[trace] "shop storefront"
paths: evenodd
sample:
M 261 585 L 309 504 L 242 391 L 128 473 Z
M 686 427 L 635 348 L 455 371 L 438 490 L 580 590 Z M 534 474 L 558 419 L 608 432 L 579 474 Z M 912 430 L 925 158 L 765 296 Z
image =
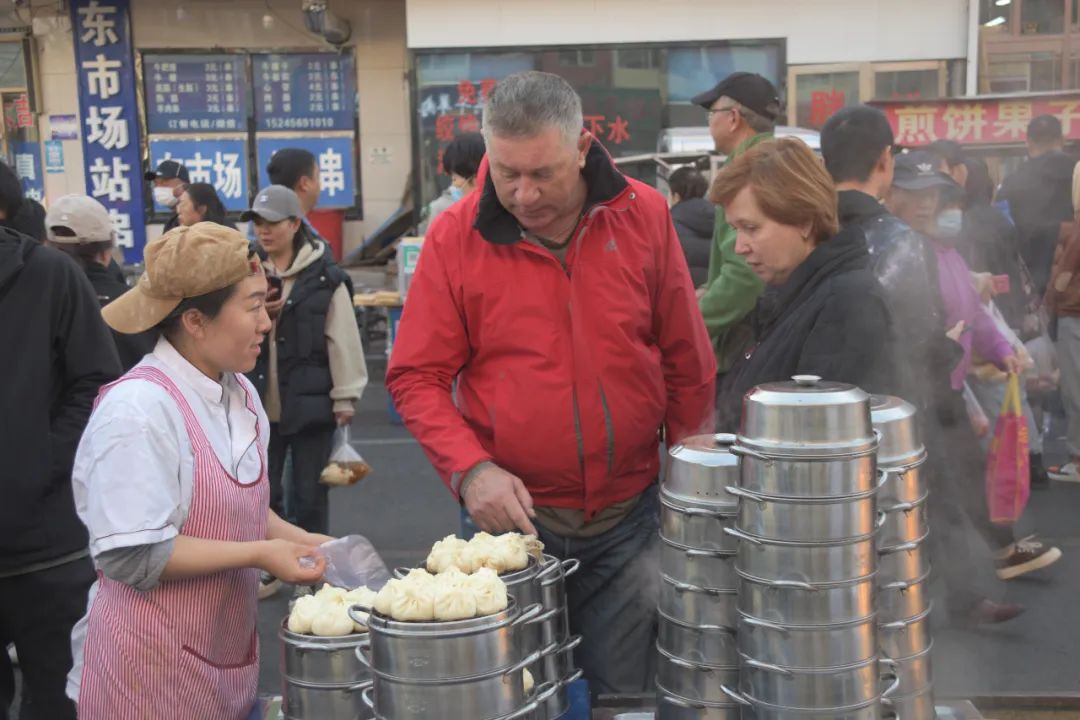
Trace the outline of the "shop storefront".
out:
M 781 87 L 784 67 L 784 43 L 781 39 L 753 41 L 596 46 L 498 49 L 417 51 L 414 55 L 415 162 L 420 204 L 428 202 L 445 188 L 450 180 L 442 173 L 441 158 L 444 148 L 459 133 L 480 130 L 481 108 L 487 93 L 499 79 L 516 72 L 536 69 L 564 76 L 582 96 L 585 127 L 616 157 L 654 152 L 663 128 L 707 125 L 707 113 L 690 103 L 691 98 L 733 70 L 757 71 Z
M 298 3 L 288 5 L 250 0 L 222 3 L 199 0 L 76 0 L 60 11 L 53 7 L 32 11 L 36 68 L 25 76 L 41 78 L 42 97 L 36 103 L 30 81 L 20 80 L 22 67 L 0 41 L 0 71 L 11 61 L 11 71 L 0 76 L 0 92 L 8 125 L 18 126 L 17 95 L 25 92 L 35 112 L 22 136 L 8 130 L 4 149 L 14 165 L 30 167 L 29 161 L 14 157 L 13 140 L 28 142 L 39 150 L 34 162 L 41 195 L 47 199 L 71 192 L 88 192 L 108 206 L 120 231 L 120 242 L 129 260 L 139 259 L 144 242 L 155 235 L 168 214 L 154 204 L 141 176 L 167 157 L 185 163 L 192 181 L 213 184 L 230 214 L 246 209 L 258 188 L 268 183 L 264 167 L 274 152 L 286 146 L 310 150 L 319 164 L 322 192 L 317 205 L 329 227 L 336 227 L 346 253 L 401 206 L 411 166 L 403 3 L 375 0 L 341 4 L 335 17 L 348 27 L 347 37 L 329 40 Z

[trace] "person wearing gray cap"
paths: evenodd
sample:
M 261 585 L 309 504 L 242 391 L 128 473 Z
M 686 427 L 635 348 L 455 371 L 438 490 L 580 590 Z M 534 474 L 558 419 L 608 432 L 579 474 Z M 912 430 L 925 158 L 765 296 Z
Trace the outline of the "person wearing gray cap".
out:
M 271 508 L 283 516 L 286 505 L 297 524 L 312 533 L 328 532 L 328 487 L 319 482 L 320 473 L 328 462 L 334 429 L 352 422 L 354 407 L 367 383 L 367 368 L 352 303 L 352 283 L 344 271 L 330 260 L 330 250 L 324 241 L 313 238 L 303 220 L 303 209 L 297 194 L 286 186 L 272 185 L 260 190 L 253 204 L 240 219 L 253 222 L 258 245 L 267 254 L 264 263 L 271 289 L 266 306 L 274 322 L 254 370 L 248 375 L 261 396 L 271 424 L 268 461 L 271 489 Z M 293 471 L 286 504 L 282 479 L 286 455 L 291 450 Z M 277 589 L 273 578 L 263 577 L 263 598 Z
M 70 194 L 59 198 L 51 204 L 45 218 L 47 243 L 73 258 L 81 267 L 92 285 L 102 308 L 130 289 L 112 270 L 113 256 L 116 245 L 114 227 L 105 207 L 95 199 L 84 195 Z M 156 340 L 155 333 L 142 333 L 134 335 L 125 335 L 113 332 L 122 365 L 125 371 L 137 364 L 146 354 L 152 351 Z
M 765 285 L 735 252 L 736 231 L 727 222 L 723 209 L 718 207 L 706 283 L 698 291 L 700 308 L 713 343 L 720 375 L 729 370 L 740 352 L 749 344 L 752 334 L 748 317 Z M 704 108 L 709 113 L 709 128 L 717 149 L 731 160 L 762 141 L 772 137 L 775 124 L 780 112 L 779 96 L 773 84 L 759 74 L 736 71 L 711 89 L 694 97 L 691 102 Z

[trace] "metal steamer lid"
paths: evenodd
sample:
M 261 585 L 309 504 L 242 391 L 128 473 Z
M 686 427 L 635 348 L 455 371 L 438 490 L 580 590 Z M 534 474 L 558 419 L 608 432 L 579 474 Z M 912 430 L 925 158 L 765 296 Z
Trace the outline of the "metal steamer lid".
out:
M 880 433 L 878 452 L 878 465 L 883 468 L 913 465 L 925 456 L 925 449 L 921 439 L 916 419 L 917 411 L 913 405 L 898 397 L 881 395 L 876 395 L 871 398 L 871 416 L 874 429 Z
M 744 398 L 738 446 L 780 457 L 833 457 L 871 454 L 876 449 L 877 439 L 870 417 L 870 395 L 854 385 L 824 380 L 814 375 L 796 375 L 789 381 L 765 383 L 752 389 Z
M 669 450 L 672 461 L 713 468 L 733 467 L 738 468 L 738 458 L 731 452 L 730 448 L 736 441 L 735 435 L 724 433 L 691 436 L 685 439 L 679 444 Z

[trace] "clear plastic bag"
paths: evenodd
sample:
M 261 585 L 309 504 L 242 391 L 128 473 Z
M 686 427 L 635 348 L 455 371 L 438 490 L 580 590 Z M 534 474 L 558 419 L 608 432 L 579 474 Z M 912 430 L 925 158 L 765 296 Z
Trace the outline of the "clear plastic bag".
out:
M 366 537 L 359 535 L 347 535 L 319 546 L 318 552 L 326 558 L 326 566 L 323 577 L 323 581 L 337 587 L 352 589 L 365 586 L 373 590 L 379 590 L 390 578 L 389 570 L 374 547 Z
M 320 474 L 320 483 L 332 486 L 348 486 L 357 483 L 371 472 L 371 468 L 357 451 L 350 444 L 350 429 L 348 425 L 344 425 L 335 432 L 332 449 L 328 464 Z

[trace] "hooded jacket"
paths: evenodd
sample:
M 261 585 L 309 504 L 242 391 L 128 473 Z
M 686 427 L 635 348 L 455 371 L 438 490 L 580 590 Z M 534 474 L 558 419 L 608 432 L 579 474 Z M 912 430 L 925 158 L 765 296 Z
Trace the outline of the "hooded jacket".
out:
M 712 428 L 715 363 L 686 264 L 664 200 L 652 187 L 621 175 L 601 146 L 593 140 L 582 172 L 588 189 L 584 213 L 570 239 L 564 265 L 552 253 L 525 240 L 515 217 L 500 204 L 484 159 L 479 176 L 479 189 L 443 212 L 428 229 L 390 358 L 386 382 L 396 407 L 444 481 L 457 496 L 462 475 L 481 462 L 491 461 L 522 479 L 537 506 L 582 509 L 589 521 L 602 509 L 640 495 L 659 476 L 659 429 L 666 426 L 668 443 Z
M 1073 174 L 1077 160 L 1060 151 L 1052 151 L 1026 161 L 1002 183 L 998 198 L 1007 202 L 1011 216 L 1020 234 L 1020 249 L 1040 295 L 1046 291 L 1061 224 L 1071 222 L 1073 218 L 1072 193 Z
M 707 280 L 712 237 L 715 226 L 717 210 L 715 206 L 704 198 L 691 198 L 680 202 L 671 208 L 672 220 L 690 270 L 692 281 L 696 287 L 703 285 Z
M 333 428 L 335 412 L 353 410 L 367 383 L 367 369 L 352 302 L 352 284 L 347 274 L 331 260 L 324 241 L 314 240 L 303 244 L 289 268 L 282 273 L 284 305 L 263 345 L 256 367 L 248 376 L 260 394 L 270 420 L 282 435 L 292 435 L 305 430 Z M 269 273 L 277 273 L 271 260 L 264 260 L 264 266 Z
M 117 378 L 121 371 L 114 342 L 101 316 L 99 303 L 83 270 L 61 252 L 6 228 L 0 228 L 0 336 L 4 341 L 0 359 L 0 372 L 6 380 L 0 384 L 0 455 L 4 460 L 0 519 L 0 577 L 27 572 L 74 559 L 87 551 L 87 534 L 75 511 L 71 481 L 73 456 L 100 386 Z
M 885 292 L 871 270 L 871 260 L 863 234 L 858 228 L 847 227 L 833 238 L 818 245 L 804 262 L 796 268 L 782 285 L 769 289 L 762 297 L 752 317 L 756 341 L 737 361 L 724 380 L 718 408 L 718 431 L 737 432 L 744 394 L 760 383 L 788 380 L 798 374 L 816 375 L 826 380 L 854 384 L 869 392 L 898 394 L 892 368 L 893 354 L 892 321 Z

